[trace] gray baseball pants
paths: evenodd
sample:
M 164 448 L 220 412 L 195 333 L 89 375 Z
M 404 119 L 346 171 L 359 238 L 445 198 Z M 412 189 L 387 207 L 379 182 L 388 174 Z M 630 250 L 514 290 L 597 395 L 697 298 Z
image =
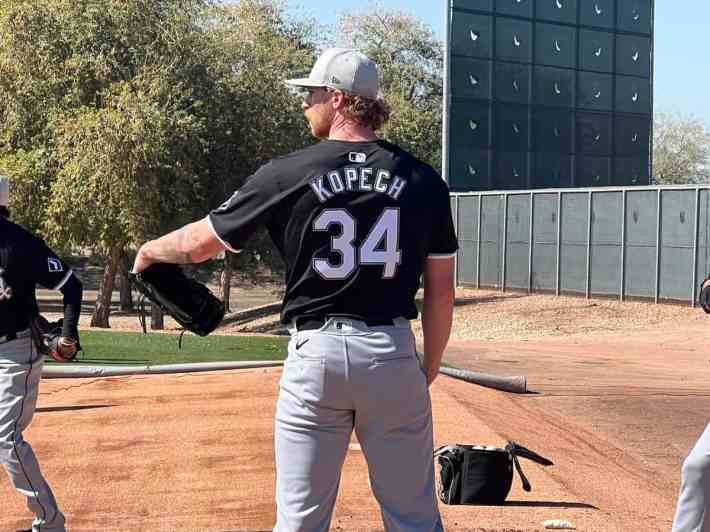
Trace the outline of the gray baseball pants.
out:
M 682 465 L 681 485 L 672 532 L 710 532 L 710 514 L 708 510 L 710 505 L 710 425 L 709 423 Z
M 431 402 L 425 376 L 416 357 L 414 338 L 408 320 L 396 319 L 395 325 L 370 327 L 361 321 L 342 318 L 330 318 L 320 330 L 292 331 L 278 399 L 275 423 L 276 489 L 277 515 L 276 532 L 325 531 L 329 529 L 343 464 L 354 428 L 368 466 L 371 487 L 380 506 L 385 529 L 390 532 L 434 532 L 443 530 L 435 496 Z
M 30 445 L 23 438 L 22 432 L 30 424 L 35 411 L 44 357 L 38 354 L 28 333 L 24 332 L 19 335 L 18 339 L 0 344 L 0 461 L 7 472 L 14 488 L 27 498 L 27 506 L 36 516 L 32 528 L 33 532 L 65 532 L 65 519 L 58 507 L 51 489 L 42 475 L 35 455 Z

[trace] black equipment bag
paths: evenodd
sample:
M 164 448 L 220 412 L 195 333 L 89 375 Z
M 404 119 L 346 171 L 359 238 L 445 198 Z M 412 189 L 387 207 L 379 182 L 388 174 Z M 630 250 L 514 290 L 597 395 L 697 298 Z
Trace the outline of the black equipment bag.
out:
M 434 452 L 439 468 L 439 476 L 440 482 L 437 490 L 440 500 L 446 504 L 473 504 L 496 505 L 503 504 L 512 486 L 513 466 L 518 471 L 524 491 L 530 491 L 531 487 L 519 464 L 518 457 L 526 458 L 544 466 L 554 465 L 551 461 L 512 441 L 508 441 L 504 449 L 477 445 L 449 445 L 441 447 Z

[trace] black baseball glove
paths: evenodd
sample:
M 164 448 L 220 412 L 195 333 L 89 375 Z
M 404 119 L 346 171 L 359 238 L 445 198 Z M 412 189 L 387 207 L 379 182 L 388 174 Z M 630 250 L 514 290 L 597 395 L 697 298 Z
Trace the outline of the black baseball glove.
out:
M 701 287 L 699 295 L 699 303 L 702 308 L 706 313 L 710 314 L 710 283 L 707 281 L 710 281 L 710 276 L 701 283 Z
M 54 322 L 50 322 L 42 316 L 38 315 L 32 320 L 30 324 L 33 340 L 38 350 L 41 354 L 50 356 L 55 360 L 59 362 L 69 362 L 74 360 L 78 352 L 81 348 L 78 341 L 74 338 L 66 337 L 62 336 L 63 319 Z
M 212 332 L 222 321 L 225 311 L 223 303 L 203 284 L 186 276 L 177 264 L 157 263 L 150 266 L 140 273 L 129 273 L 129 277 L 135 288 L 154 304 L 156 304 L 187 330 L 191 331 L 201 336 L 205 336 Z

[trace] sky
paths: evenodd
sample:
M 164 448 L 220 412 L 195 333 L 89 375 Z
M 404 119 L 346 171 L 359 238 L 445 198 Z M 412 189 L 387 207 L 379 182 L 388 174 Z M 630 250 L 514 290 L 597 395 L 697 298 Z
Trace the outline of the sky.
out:
M 654 75 L 654 111 L 678 113 L 699 118 L 710 128 L 710 59 L 710 45 L 710 2 L 706 0 L 655 0 Z M 356 13 L 367 12 L 373 4 L 367 0 L 287 0 L 290 10 L 293 14 L 310 16 L 325 24 L 334 24 L 342 12 Z M 436 35 L 443 40 L 445 35 L 446 0 L 378 0 L 385 9 L 401 11 L 415 15 L 431 26 Z

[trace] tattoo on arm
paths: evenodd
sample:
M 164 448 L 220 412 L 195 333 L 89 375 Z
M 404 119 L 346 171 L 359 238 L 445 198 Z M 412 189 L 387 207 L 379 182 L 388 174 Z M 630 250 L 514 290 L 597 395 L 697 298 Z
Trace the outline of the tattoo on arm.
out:
M 202 262 L 218 252 L 223 247 L 217 244 L 216 238 L 211 241 L 212 235 L 206 232 L 203 220 L 185 226 L 148 243 L 144 247 L 144 256 L 152 262 L 160 262 L 182 264 Z
M 189 251 L 180 252 L 179 249 L 190 249 L 189 234 L 189 226 L 177 231 L 176 249 L 176 258 L 179 264 L 193 263 L 198 262 Z

